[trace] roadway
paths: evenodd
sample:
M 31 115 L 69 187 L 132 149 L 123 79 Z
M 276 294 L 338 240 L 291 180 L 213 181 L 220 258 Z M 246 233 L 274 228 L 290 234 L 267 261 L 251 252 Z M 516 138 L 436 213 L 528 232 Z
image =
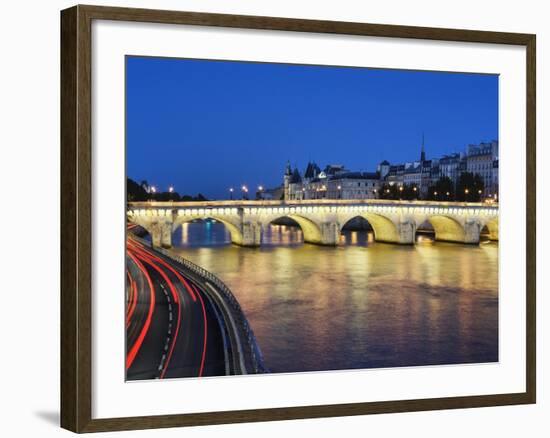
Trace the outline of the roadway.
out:
M 228 373 L 227 362 L 224 344 L 226 336 L 220 323 L 219 311 L 207 292 L 207 285 L 202 283 L 196 278 L 191 278 L 181 265 L 138 241 L 129 231 L 127 241 L 126 304 L 126 372 L 127 380 L 158 379 L 182 377 L 194 377 L 224 375 Z

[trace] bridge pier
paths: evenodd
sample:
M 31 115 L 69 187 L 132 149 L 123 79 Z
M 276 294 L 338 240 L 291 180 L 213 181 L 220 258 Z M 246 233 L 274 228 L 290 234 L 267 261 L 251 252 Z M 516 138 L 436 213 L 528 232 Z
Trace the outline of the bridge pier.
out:
M 242 239 L 241 246 L 250 247 L 255 247 L 260 246 L 261 242 L 262 228 L 261 223 L 257 222 L 244 222 L 242 225 Z
M 319 244 L 329 246 L 334 246 L 338 244 L 340 236 L 340 231 L 339 233 L 340 228 L 338 223 L 334 222 L 325 222 L 320 224 L 321 237 L 320 242 L 312 242 Z
M 150 225 L 150 229 L 152 244 L 155 247 L 172 248 L 172 224 L 167 222 L 155 222 Z
M 470 219 L 465 221 L 464 228 L 464 243 L 471 244 L 479 244 L 480 240 L 481 225 L 478 221 Z
M 410 245 L 415 243 L 416 229 L 416 225 L 413 221 L 406 220 L 399 222 L 397 226 L 398 230 L 398 244 L 406 244 Z
M 165 223 L 161 230 L 161 246 L 164 248 L 171 248 L 172 246 L 172 224 L 170 223 Z

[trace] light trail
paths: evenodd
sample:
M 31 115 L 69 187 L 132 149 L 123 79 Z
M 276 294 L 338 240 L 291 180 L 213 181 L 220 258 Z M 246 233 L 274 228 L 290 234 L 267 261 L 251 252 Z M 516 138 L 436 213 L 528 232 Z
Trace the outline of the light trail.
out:
M 126 371 L 131 366 L 136 356 L 139 351 L 150 326 L 155 306 L 155 290 L 150 276 L 143 264 L 129 251 L 126 252 L 138 267 L 144 274 L 148 283 L 150 291 L 150 304 L 146 320 L 135 342 L 127 354 L 126 363 Z
M 144 261 L 159 273 L 168 286 L 174 299 L 174 301 L 178 306 L 178 313 L 176 326 L 169 351 L 163 368 L 161 372 L 160 379 L 164 378 L 168 368 L 178 337 L 181 324 L 182 312 L 181 300 L 179 298 L 174 285 L 167 275 L 154 261 L 162 261 L 157 256 L 148 253 L 134 246 L 131 250 L 139 256 Z

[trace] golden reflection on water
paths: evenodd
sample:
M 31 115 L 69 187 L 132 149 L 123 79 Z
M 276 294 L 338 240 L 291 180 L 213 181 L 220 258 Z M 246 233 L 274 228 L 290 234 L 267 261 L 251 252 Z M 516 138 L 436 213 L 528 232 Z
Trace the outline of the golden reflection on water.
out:
M 181 227 L 181 243 L 184 245 L 188 243 L 189 241 L 189 223 L 183 223 Z
M 356 231 L 343 233 L 339 247 L 326 247 L 303 244 L 301 230 L 279 224 L 265 231 L 265 246 L 254 249 L 231 245 L 229 236 L 222 224 L 211 224 L 209 228 L 203 223 L 188 225 L 181 247 L 175 249 L 185 257 L 218 275 L 234 292 L 253 328 L 268 367 L 274 372 L 288 372 L 356 368 L 498 361 L 498 244 L 493 243 L 476 246 L 435 242 L 428 236 L 419 236 L 416 246 L 402 246 L 374 242 L 372 232 Z

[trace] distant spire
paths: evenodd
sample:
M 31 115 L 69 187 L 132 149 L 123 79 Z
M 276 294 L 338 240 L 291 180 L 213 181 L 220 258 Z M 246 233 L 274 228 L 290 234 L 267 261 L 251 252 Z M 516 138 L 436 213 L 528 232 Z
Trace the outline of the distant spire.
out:
M 425 142 L 424 131 L 422 134 L 422 141 L 421 152 L 420 161 L 423 162 L 426 160 L 425 151 Z
M 290 167 L 290 162 L 288 159 L 287 162 L 285 170 L 285 175 L 289 175 L 289 177 L 292 173 L 291 166 Z

